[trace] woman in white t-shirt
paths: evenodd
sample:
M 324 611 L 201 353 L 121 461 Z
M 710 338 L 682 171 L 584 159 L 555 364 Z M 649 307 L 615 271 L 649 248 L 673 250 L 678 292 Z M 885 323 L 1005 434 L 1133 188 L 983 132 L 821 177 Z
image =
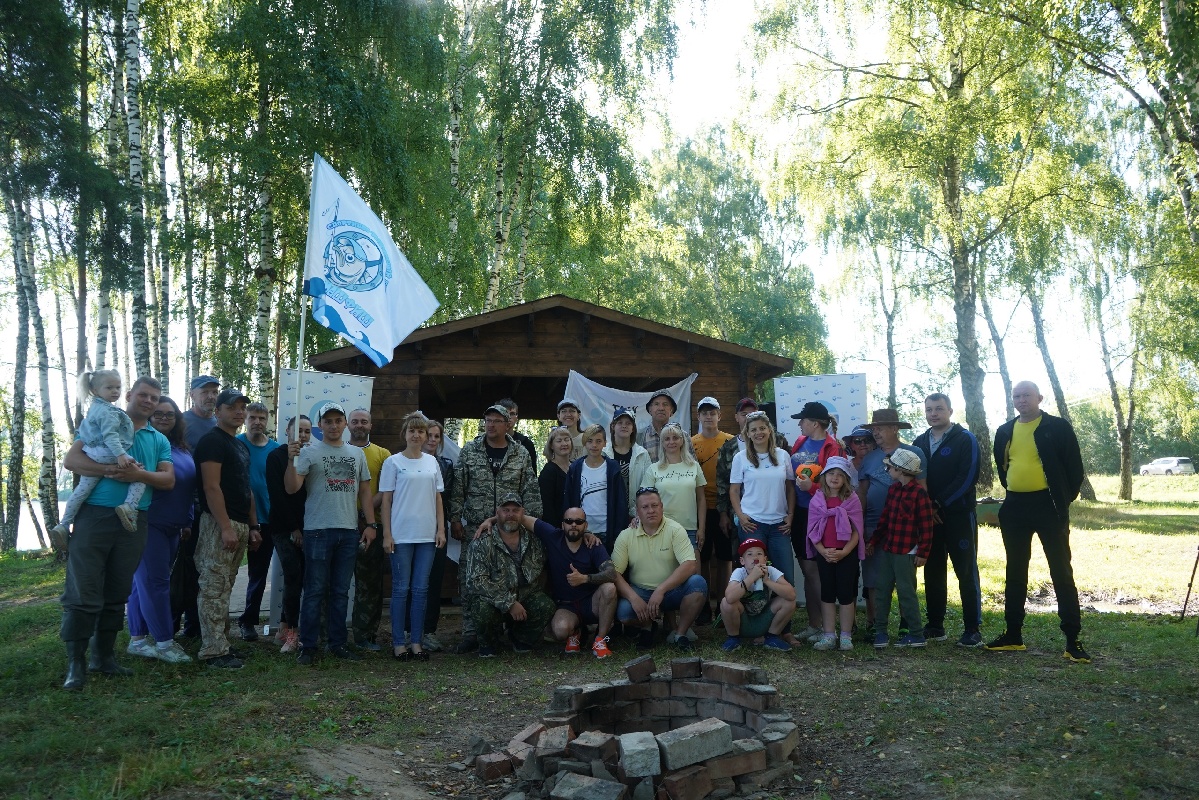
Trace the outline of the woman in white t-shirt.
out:
M 427 436 L 428 420 L 418 411 L 405 416 L 401 431 L 406 444 L 405 450 L 385 460 L 380 472 L 379 489 L 382 499 L 383 549 L 391 558 L 392 582 L 391 621 L 394 657 L 398 660 L 429 660 L 422 644 L 430 575 L 436 550 L 445 544 L 444 513 L 440 494 L 444 488 L 441 466 L 435 457 L 422 451 Z M 408 601 L 410 589 L 412 597 L 411 606 Z
M 664 426 L 660 434 L 661 458 L 646 471 L 643 485 L 657 487 L 663 503 L 665 516 L 681 524 L 686 530 L 699 559 L 698 552 L 704 545 L 707 510 L 704 489 L 707 483 L 700 466 L 691 453 L 681 425 L 675 421 Z
M 738 522 L 741 542 L 751 537 L 765 541 L 771 563 L 782 572 L 788 584 L 794 586 L 794 561 L 790 537 L 790 528 L 795 506 L 795 494 L 792 488 L 793 476 L 788 453 L 775 445 L 775 432 L 765 412 L 756 411 L 746 416 L 747 447 L 733 458 L 730 474 L 729 498 Z

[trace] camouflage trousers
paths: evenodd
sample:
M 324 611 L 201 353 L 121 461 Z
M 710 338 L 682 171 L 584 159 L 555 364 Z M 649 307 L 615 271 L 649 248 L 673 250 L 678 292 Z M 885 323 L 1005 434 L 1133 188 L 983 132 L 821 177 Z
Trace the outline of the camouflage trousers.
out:
M 535 646 L 541 641 L 542 633 L 555 611 L 555 603 L 541 590 L 530 590 L 518 600 L 528 613 L 524 621 L 516 621 L 509 615 L 477 595 L 465 599 L 465 611 L 473 622 L 480 647 L 488 646 L 495 648 L 502 639 L 502 627 L 505 622 L 509 625 L 513 640 L 529 647 Z
M 382 533 L 380 530 L 367 548 L 358 550 L 354 569 L 355 589 L 354 605 L 351 624 L 355 643 L 375 643 L 381 619 L 384 594 L 384 574 L 386 557 L 382 547 Z M 390 597 L 390 586 L 386 594 Z
M 210 659 L 228 654 L 230 646 L 229 641 L 230 620 L 229 611 L 231 594 L 239 567 L 247 548 L 249 533 L 248 524 L 233 521 L 231 524 L 238 537 L 234 550 L 226 550 L 222 545 L 219 525 L 211 514 L 205 512 L 201 516 L 195 553 L 195 563 L 198 574 L 198 610 L 202 641 L 202 645 L 198 654 L 200 659 Z

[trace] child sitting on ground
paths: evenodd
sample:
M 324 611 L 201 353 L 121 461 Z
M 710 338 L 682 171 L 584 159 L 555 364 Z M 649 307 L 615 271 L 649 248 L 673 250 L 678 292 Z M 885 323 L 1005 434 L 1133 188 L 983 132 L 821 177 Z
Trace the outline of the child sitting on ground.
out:
M 841 631 L 839 649 L 844 651 L 853 650 L 852 632 L 855 615 L 860 564 L 865 555 L 865 544 L 861 534 L 863 527 L 863 513 L 860 500 L 856 493 L 856 472 L 844 456 L 828 457 L 822 472 L 815 479 L 821 487 L 812 496 L 809 508 L 806 547 L 808 557 L 815 559 L 820 579 L 821 611 L 823 632 L 813 648 L 824 651 L 838 647 L 836 635 L 837 604 L 840 604 Z
M 888 621 L 893 588 L 899 600 L 902 620 L 915 620 L 921 618 L 916 592 L 916 569 L 926 563 L 931 549 L 934 512 L 928 493 L 915 479 L 921 470 L 920 457 L 909 450 L 897 449 L 883 462 L 892 480 L 879 522 L 867 547 L 867 553 L 880 550 L 879 571 L 876 583 L 875 649 L 881 649 L 889 646 Z M 924 647 L 927 641 L 922 633 L 913 631 L 896 641 L 896 647 Z
M 80 377 L 79 388 L 81 396 L 85 392 L 92 397 L 86 416 L 78 428 L 78 437 L 83 443 L 83 451 L 94 461 L 101 464 L 114 464 L 122 468 L 136 463 L 126 452 L 133 447 L 134 435 L 133 423 L 125 411 L 115 404 L 121 397 L 122 380 L 117 370 L 99 370 L 92 372 L 86 372 Z M 57 544 L 65 543 L 70 525 L 101 478 L 82 476 L 67 503 L 61 522 L 50 531 Z M 114 509 L 124 528 L 131 532 L 137 529 L 138 506 L 145 488 L 143 483 L 131 483 L 128 488 L 125 503 Z
M 763 644 L 769 648 L 786 651 L 792 646 L 780 635 L 788 629 L 796 606 L 796 592 L 783 576 L 781 571 L 767 564 L 766 546 L 760 539 L 748 538 L 739 547 L 740 567 L 733 572 L 720 605 L 720 612 L 728 637 L 721 647 L 728 653 L 739 649 L 742 636 L 757 637 L 764 636 Z

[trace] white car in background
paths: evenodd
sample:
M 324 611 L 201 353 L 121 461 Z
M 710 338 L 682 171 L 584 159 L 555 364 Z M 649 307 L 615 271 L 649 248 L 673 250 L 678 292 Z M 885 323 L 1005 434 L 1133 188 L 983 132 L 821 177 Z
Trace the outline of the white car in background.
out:
M 1191 459 L 1183 457 L 1168 457 L 1157 459 L 1139 468 L 1140 475 L 1192 475 L 1196 473 Z

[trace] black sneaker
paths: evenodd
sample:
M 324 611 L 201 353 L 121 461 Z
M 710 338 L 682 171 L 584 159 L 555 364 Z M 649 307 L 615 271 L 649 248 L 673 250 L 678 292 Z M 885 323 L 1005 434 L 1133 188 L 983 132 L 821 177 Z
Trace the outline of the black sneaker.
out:
M 493 658 L 497 655 L 495 649 L 486 645 L 478 645 L 478 658 Z
M 981 648 L 983 644 L 981 633 L 977 631 L 965 632 L 957 642 L 957 646 L 969 648 Z
M 259 640 L 259 635 L 254 625 L 243 623 L 239 623 L 240 635 L 242 640 L 248 642 L 253 642 Z
M 1068 641 L 1064 652 L 1063 657 L 1075 663 L 1082 663 L 1087 664 L 1091 663 L 1091 658 L 1087 652 L 1083 647 L 1081 640 L 1076 639 L 1072 641 Z
M 342 660 L 355 661 L 362 661 L 362 657 L 347 646 L 343 645 L 338 647 L 330 648 L 329 652 L 335 657 Z
M 527 654 L 532 652 L 532 646 L 514 637 L 510 637 L 510 643 L 515 653 L 520 654 Z
M 946 641 L 948 638 L 947 634 L 944 628 L 938 628 L 927 626 L 923 630 L 923 635 L 926 640 L 931 641 Z
M 473 637 L 465 638 L 457 645 L 455 651 L 458 654 L 464 654 L 472 652 L 479 648 L 479 644 L 477 638 Z
M 308 666 L 313 665 L 315 658 L 315 650 L 305 648 L 307 649 L 302 649 L 297 658 L 297 665 Z
M 1024 651 L 1027 649 L 1023 642 L 1021 632 L 1012 633 L 1006 630 L 1002 635 L 983 646 L 990 651 Z
M 243 667 L 243 662 L 230 654 L 228 654 L 204 660 L 206 665 L 213 668 L 232 669 L 239 669 Z
M 653 649 L 656 644 L 656 623 L 649 628 L 642 629 L 637 638 L 637 649 L 644 650 Z

